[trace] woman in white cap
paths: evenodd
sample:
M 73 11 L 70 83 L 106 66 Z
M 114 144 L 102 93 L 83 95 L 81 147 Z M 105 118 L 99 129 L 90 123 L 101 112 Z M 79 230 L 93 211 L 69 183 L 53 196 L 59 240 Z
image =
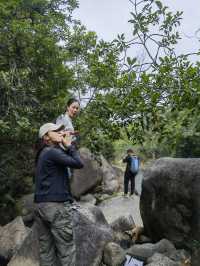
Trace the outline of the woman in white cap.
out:
M 38 226 L 39 233 L 40 253 L 40 266 L 54 266 L 58 265 L 65 266 L 75 266 L 75 249 L 73 237 L 72 222 L 72 213 L 74 208 L 73 199 L 69 191 L 69 183 L 67 167 L 80 169 L 84 166 L 75 147 L 71 143 L 71 138 L 69 132 L 63 131 L 64 126 L 51 123 L 47 123 L 40 127 L 39 136 L 43 143 L 42 149 L 39 150 L 36 159 L 35 193 L 35 200 L 36 206 L 35 215 Z M 64 149 L 60 147 L 61 143 Z

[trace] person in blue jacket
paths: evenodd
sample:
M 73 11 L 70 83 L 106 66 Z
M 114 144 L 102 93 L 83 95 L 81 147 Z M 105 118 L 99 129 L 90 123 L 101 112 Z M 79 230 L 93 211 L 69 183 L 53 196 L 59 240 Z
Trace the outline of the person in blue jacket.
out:
M 72 223 L 72 216 L 73 212 L 76 208 L 72 195 L 70 193 L 67 167 L 79 169 L 84 167 L 77 150 L 71 143 L 71 136 L 69 132 L 63 130 L 65 126 L 48 123 L 40 127 L 39 134 L 42 145 L 36 156 L 35 194 L 34 196 L 36 205 L 35 216 L 38 227 L 40 250 L 40 266 L 75 266 L 76 264 L 75 260 L 76 252 L 74 242 Z
M 124 177 L 124 196 L 127 196 L 128 193 L 129 181 L 131 185 L 130 190 L 130 196 L 132 196 L 134 194 L 135 190 L 135 176 L 137 175 L 139 168 L 139 160 L 137 156 L 135 154 L 134 156 L 134 151 L 132 149 L 128 149 L 127 151 L 127 155 L 123 160 L 124 163 L 127 163 L 125 172 Z M 132 160 L 136 160 L 135 161 L 137 165 L 135 166 L 136 168 L 133 172 L 132 168 Z

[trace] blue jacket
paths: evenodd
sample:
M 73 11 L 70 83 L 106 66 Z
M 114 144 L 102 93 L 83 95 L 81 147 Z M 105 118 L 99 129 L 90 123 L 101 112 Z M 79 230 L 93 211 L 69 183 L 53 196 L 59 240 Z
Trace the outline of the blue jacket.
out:
M 71 201 L 72 197 L 70 193 L 69 185 L 69 181 L 67 167 L 79 169 L 83 167 L 83 164 L 77 151 L 73 146 L 69 146 L 66 151 L 62 149 L 58 146 L 46 146 L 41 152 L 38 159 L 36 168 L 35 189 L 35 202 L 60 202 Z

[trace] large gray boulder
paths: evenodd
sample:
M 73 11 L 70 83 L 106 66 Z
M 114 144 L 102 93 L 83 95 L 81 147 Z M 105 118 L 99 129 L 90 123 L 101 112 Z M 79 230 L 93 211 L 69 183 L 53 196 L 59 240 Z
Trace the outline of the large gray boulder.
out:
M 116 165 L 111 164 L 113 165 L 112 166 L 115 171 L 116 175 L 119 185 L 119 190 L 122 191 L 123 191 L 124 185 L 124 174 L 125 170 L 122 168 Z
M 75 212 L 74 219 L 74 231 L 76 247 L 76 255 L 77 253 L 76 262 L 76 266 L 99 266 L 102 260 L 103 252 L 104 248 L 108 242 L 112 242 L 113 238 L 113 233 L 102 212 L 98 207 L 93 206 L 85 208 L 81 208 Z
M 102 162 L 101 168 L 103 179 L 102 184 L 103 192 L 109 194 L 111 194 L 118 191 L 120 187 L 120 185 L 118 179 L 116 170 L 113 168 L 103 156 L 101 156 L 101 164 Z
M 29 231 L 25 226 L 21 217 L 18 217 L 8 224 L 0 228 L 0 256 L 6 260 L 9 260 L 21 246 L 24 240 L 27 236 Z
M 154 164 L 144 172 L 142 187 L 142 192 L 140 200 L 140 210 L 145 230 L 152 240 L 156 242 L 163 238 L 166 238 L 173 242 L 179 248 L 185 247 L 193 239 L 200 240 L 200 159 L 163 158 L 162 159 L 156 160 Z
M 37 234 L 37 229 L 36 224 L 34 224 L 28 235 L 25 239 L 19 250 L 16 252 L 10 261 L 8 265 L 9 266 L 39 266 L 39 246 Z
M 70 183 L 71 183 L 71 191 L 73 195 L 77 198 L 80 198 L 80 196 L 85 194 L 93 189 L 99 185 L 101 185 L 103 192 L 104 193 L 111 194 L 118 191 L 119 187 L 119 183 L 117 175 L 115 170 L 114 169 L 107 161 L 102 155 L 97 162 L 95 156 L 91 153 L 89 149 L 85 148 L 81 148 L 80 151 L 80 155 L 82 159 L 84 164 L 84 168 L 79 170 L 74 170 L 73 172 L 73 176 Z
M 81 148 L 80 151 L 80 155 L 82 160 L 84 164 L 84 168 L 79 170 L 74 170 L 73 173 L 73 177 L 71 180 L 71 191 L 73 195 L 77 198 L 84 194 L 96 186 L 101 183 L 103 177 L 102 174 L 100 167 L 100 163 L 95 160 L 94 155 L 86 148 Z

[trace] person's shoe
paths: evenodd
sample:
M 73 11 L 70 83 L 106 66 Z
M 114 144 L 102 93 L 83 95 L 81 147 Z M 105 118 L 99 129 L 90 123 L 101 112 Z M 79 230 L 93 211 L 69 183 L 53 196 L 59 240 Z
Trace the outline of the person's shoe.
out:
M 123 197 L 124 196 L 126 199 L 128 196 L 128 195 L 124 193 Z
M 129 196 L 130 198 L 134 198 L 134 194 L 130 194 Z

